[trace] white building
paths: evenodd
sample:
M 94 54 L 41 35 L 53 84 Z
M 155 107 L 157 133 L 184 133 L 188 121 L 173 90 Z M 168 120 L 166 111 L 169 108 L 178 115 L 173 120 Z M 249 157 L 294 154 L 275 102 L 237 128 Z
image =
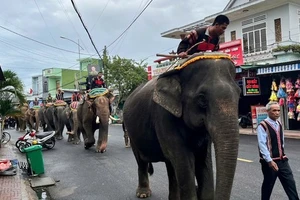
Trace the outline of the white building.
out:
M 195 22 L 174 28 L 161 33 L 162 37 L 174 39 L 178 39 L 178 43 L 190 31 L 194 29 L 210 25 L 212 24 L 216 16 L 222 14 L 227 16 L 230 20 L 230 24 L 227 28 L 224 35 L 220 37 L 220 42 L 228 42 L 241 39 L 242 43 L 243 64 L 237 67 L 237 81 L 242 80 L 243 77 L 254 76 L 260 80 L 260 96 L 242 97 L 240 101 L 240 105 L 239 109 L 246 112 L 250 109 L 250 105 L 260 104 L 263 105 L 268 102 L 271 92 L 270 87 L 273 79 L 279 85 L 281 78 L 289 79 L 294 83 L 300 75 L 300 0 L 230 0 L 223 11 L 206 17 Z M 297 121 L 297 113 L 289 105 L 283 110 L 284 116 L 282 116 L 284 123 L 286 129 L 300 129 L 300 117 Z M 300 104 L 300 99 L 295 98 L 294 105 Z M 296 118 L 292 118 L 291 112 L 294 112 Z

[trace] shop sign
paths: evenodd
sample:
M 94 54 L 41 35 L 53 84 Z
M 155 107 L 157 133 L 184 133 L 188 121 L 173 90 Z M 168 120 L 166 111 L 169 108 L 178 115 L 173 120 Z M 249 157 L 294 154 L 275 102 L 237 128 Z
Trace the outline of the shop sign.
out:
M 268 115 L 267 116 L 267 112 L 265 106 L 261 105 L 254 105 L 256 106 L 251 106 L 251 110 L 252 124 L 253 129 L 256 129 L 258 125 L 259 125 L 262 120 L 266 119 Z
M 296 64 L 292 64 L 277 66 L 266 67 L 262 68 L 258 68 L 257 73 L 257 75 L 268 74 L 277 73 L 293 71 L 297 71 L 300 70 L 300 63 Z
M 231 57 L 233 61 L 236 66 L 240 66 L 244 64 L 244 60 L 243 56 L 242 45 L 241 39 L 240 39 L 232 41 L 223 43 L 222 42 L 219 46 L 219 51 L 225 53 L 229 54 Z
M 260 95 L 260 87 L 259 78 L 255 77 L 243 77 L 243 92 L 244 96 Z

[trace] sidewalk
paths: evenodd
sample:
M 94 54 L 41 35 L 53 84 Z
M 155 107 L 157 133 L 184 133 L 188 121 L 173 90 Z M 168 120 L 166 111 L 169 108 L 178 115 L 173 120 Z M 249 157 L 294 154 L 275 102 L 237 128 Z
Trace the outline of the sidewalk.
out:
M 29 181 L 23 178 L 22 172 L 18 167 L 17 172 L 17 174 L 13 176 L 0 176 L 0 199 L 3 200 L 38 200 L 38 198 L 36 194 L 32 189 L 29 184 Z M 20 155 L 18 155 L 17 149 L 14 149 L 14 145 L 10 142 L 10 143 L 1 146 L 0 151 L 0 159 L 18 159 L 18 161 L 24 161 L 27 159 L 26 158 Z
M 298 130 L 284 130 L 284 134 L 285 138 L 298 139 L 300 139 L 300 131 Z M 251 129 L 253 128 L 244 128 L 246 129 L 240 128 L 240 134 L 247 135 L 257 135 L 256 131 L 254 130 Z

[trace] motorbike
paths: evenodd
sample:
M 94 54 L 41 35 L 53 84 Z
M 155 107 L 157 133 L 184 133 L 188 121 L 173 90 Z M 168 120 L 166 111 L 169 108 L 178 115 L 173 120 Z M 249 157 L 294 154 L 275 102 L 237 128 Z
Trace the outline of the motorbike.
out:
M 55 136 L 55 131 L 50 131 L 38 133 L 37 134 L 35 130 L 30 131 L 28 129 L 25 134 L 17 140 L 15 145 L 21 153 L 23 153 L 25 148 L 29 147 L 33 145 L 41 145 L 43 148 L 50 149 L 54 148 L 55 144 L 55 139 L 54 134 Z
M 239 126 L 241 126 L 243 128 L 247 128 L 248 126 L 252 126 L 252 118 L 251 113 L 250 111 L 247 115 L 243 115 L 239 117 Z

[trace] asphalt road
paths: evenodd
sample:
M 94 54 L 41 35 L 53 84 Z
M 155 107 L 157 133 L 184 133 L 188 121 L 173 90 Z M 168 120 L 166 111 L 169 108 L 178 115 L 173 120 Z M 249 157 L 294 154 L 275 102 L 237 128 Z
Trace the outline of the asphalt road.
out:
M 103 154 L 95 152 L 94 146 L 89 150 L 85 150 L 83 144 L 77 145 L 68 144 L 65 137 L 63 141 L 58 141 L 54 149 L 43 151 L 45 166 L 45 175 L 49 176 L 58 181 L 55 186 L 48 187 L 52 199 L 61 200 L 136 200 L 135 193 L 137 185 L 137 164 L 130 148 L 125 148 L 122 129 L 120 125 L 111 125 L 109 131 L 109 138 L 107 151 Z M 232 193 L 232 200 L 256 200 L 260 199 L 260 189 L 262 181 L 262 175 L 258 155 L 256 136 L 242 135 L 240 137 L 239 155 L 236 173 Z M 152 191 L 152 195 L 148 200 L 164 200 L 168 199 L 168 180 L 164 163 L 154 163 L 154 175 L 150 177 L 150 182 Z M 300 158 L 299 154 L 300 150 L 300 140 L 292 139 L 285 139 L 285 151 L 290 160 L 289 162 L 294 174 L 297 185 L 298 191 L 300 191 Z M 274 188 L 271 200 L 279 200 L 288 199 L 278 179 Z M 21 134 L 11 130 L 14 139 Z

